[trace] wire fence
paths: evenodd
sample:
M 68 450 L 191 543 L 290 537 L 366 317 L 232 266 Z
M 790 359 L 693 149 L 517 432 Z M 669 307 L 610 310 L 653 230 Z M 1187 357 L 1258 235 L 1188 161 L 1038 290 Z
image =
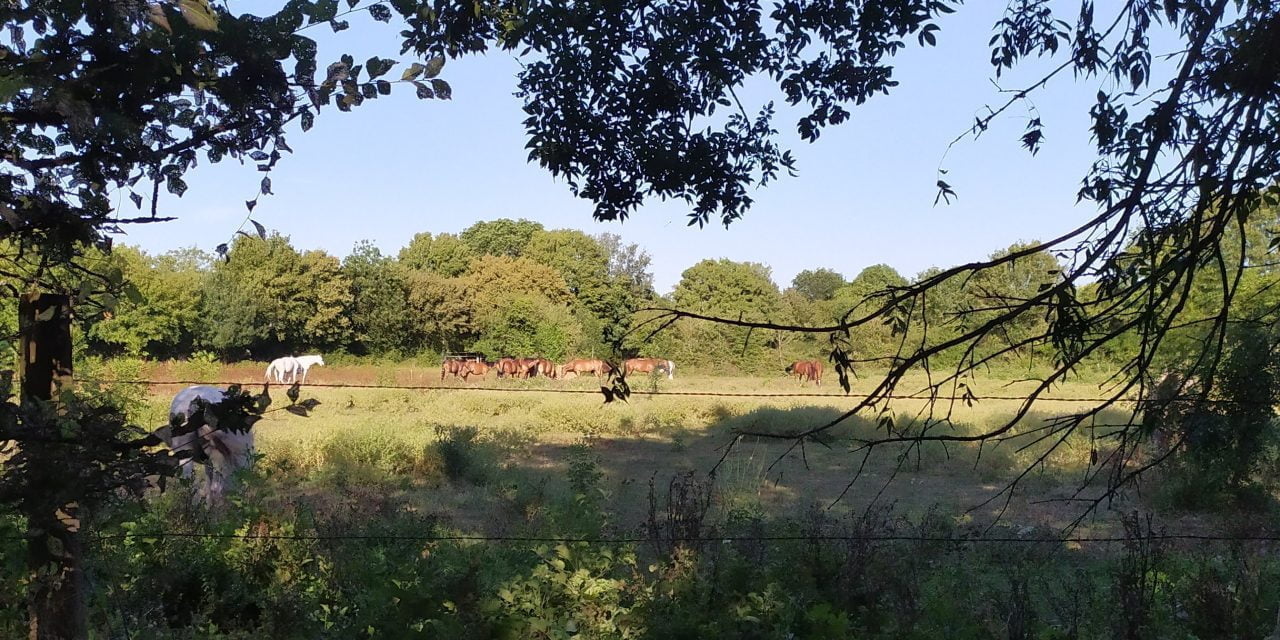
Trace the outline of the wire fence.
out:
M 1280 534 L 1257 534 L 1237 535 L 1229 534 L 1159 533 L 1155 532 L 1135 535 L 1065 536 L 1002 535 L 962 536 L 895 534 L 847 534 L 660 536 L 645 535 L 608 537 L 398 534 L 277 534 L 160 531 L 90 535 L 91 539 L 100 541 L 133 539 L 137 540 L 192 539 L 293 541 L 313 542 L 343 541 L 516 543 L 533 544 L 561 544 L 578 543 L 608 545 L 679 542 L 684 543 L 793 542 L 902 542 L 972 544 L 1108 544 L 1140 541 L 1187 542 L 1280 542 Z M 26 540 L 24 536 L 2 536 L 0 540 Z
M 793 398 L 862 399 L 873 397 L 895 400 L 912 400 L 979 401 L 983 400 L 1026 401 L 1027 395 L 975 395 L 881 394 L 829 392 L 737 392 L 702 390 L 647 390 L 631 388 L 632 396 L 706 397 L 717 398 Z M 308 383 L 302 387 L 336 389 L 398 390 L 432 392 L 486 392 L 564 394 L 601 396 L 600 389 L 540 387 L 494 386 L 469 386 L 348 383 Z M 91 378 L 79 378 L 77 382 L 110 385 L 175 386 L 205 385 L 214 386 L 237 385 L 247 387 L 265 384 L 260 380 L 209 381 L 199 380 L 146 380 L 140 379 L 118 380 Z M 1116 401 L 1114 397 L 1049 396 L 1038 396 L 1034 401 L 1073 403 L 1096 403 Z M 289 387 L 289 384 L 272 383 L 268 386 Z M 1136 402 L 1131 398 L 1122 398 L 1123 402 Z
M 1280 534 L 1167 534 L 1161 532 L 1133 535 L 1075 535 L 1063 536 L 1009 535 L 974 535 L 848 534 L 666 536 L 644 535 L 602 536 L 571 536 L 384 534 L 225 534 L 221 532 L 187 531 L 134 531 L 121 534 L 94 534 L 87 537 L 93 540 L 265 540 L 288 541 L 414 541 L 418 543 L 552 544 L 587 544 L 616 545 L 658 543 L 690 543 L 713 544 L 750 543 L 837 543 L 841 541 L 868 541 L 872 543 L 1020 544 L 1113 544 L 1137 541 L 1192 541 L 1196 543 L 1280 543 Z M 0 540 L 27 540 L 25 535 L 0 536 Z

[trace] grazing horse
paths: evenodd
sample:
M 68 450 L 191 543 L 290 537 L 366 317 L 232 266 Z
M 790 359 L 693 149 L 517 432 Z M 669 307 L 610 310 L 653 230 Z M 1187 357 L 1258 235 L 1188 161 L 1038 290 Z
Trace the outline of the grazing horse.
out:
M 451 374 L 457 377 L 465 377 L 464 372 L 468 371 L 470 363 L 473 359 L 471 358 L 448 357 L 442 362 L 441 369 L 441 381 L 445 380 L 446 374 Z
M 545 358 L 538 358 L 536 361 L 536 365 L 535 370 L 538 375 L 552 379 L 556 379 L 558 376 L 557 368 L 554 362 Z
M 798 361 L 786 367 L 785 371 L 789 374 L 797 376 L 802 386 L 807 381 L 813 381 L 816 386 L 820 386 L 823 369 L 822 363 L 817 360 L 807 360 L 803 361 Z
M 290 383 L 296 381 L 298 373 L 301 369 L 298 359 L 292 356 L 285 356 L 273 360 L 268 366 L 265 376 L 267 383 L 274 381 L 281 384 Z
M 520 378 L 525 379 L 531 378 L 539 372 L 540 359 L 536 358 L 515 358 L 516 366 L 516 370 L 515 375 Z
M 517 360 L 510 357 L 505 357 L 498 360 L 494 367 L 499 378 L 506 377 L 516 377 L 520 368 Z
M 633 372 L 650 373 L 656 371 L 667 374 L 668 379 L 673 379 L 675 367 L 674 361 L 654 358 L 632 358 L 624 361 L 623 366 L 623 371 L 624 375 L 629 375 Z
M 201 404 L 217 404 L 226 398 L 224 390 L 209 386 L 191 386 L 179 392 L 171 402 L 169 426 L 156 430 L 156 434 L 174 453 L 189 452 L 189 457 L 181 462 L 180 476 L 192 479 L 197 463 L 204 469 L 198 494 L 208 505 L 220 502 L 225 491 L 231 488 L 235 472 L 250 465 L 253 458 L 254 436 L 251 430 L 241 432 L 218 429 L 207 424 L 177 436 L 173 435 L 175 427 L 185 427 Z
M 470 375 L 476 375 L 482 378 L 486 376 L 490 366 L 486 361 L 476 359 L 465 363 L 465 370 L 461 374 L 464 380 L 467 380 Z
M 602 360 L 596 359 L 575 359 L 567 362 L 561 367 L 565 374 L 572 373 L 580 375 L 581 374 L 589 373 L 593 374 L 597 377 L 601 377 L 609 371 L 609 365 Z
M 325 364 L 322 356 L 318 355 L 308 355 L 306 356 L 299 356 L 295 358 L 301 373 L 301 382 L 305 383 L 308 370 L 313 366 L 319 365 L 323 366 Z

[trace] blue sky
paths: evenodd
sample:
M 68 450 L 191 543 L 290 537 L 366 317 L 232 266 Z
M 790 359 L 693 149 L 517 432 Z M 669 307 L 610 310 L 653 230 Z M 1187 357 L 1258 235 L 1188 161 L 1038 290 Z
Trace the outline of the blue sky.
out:
M 663 293 L 674 286 L 683 270 L 705 257 L 764 262 L 784 287 L 799 270 L 829 266 L 851 277 L 868 265 L 887 262 L 909 277 L 930 266 L 946 266 L 981 258 L 1018 240 L 1047 239 L 1091 215 L 1092 207 L 1074 205 L 1078 184 L 1092 161 L 1087 112 L 1099 83 L 1077 84 L 1068 76 L 1035 96 L 1035 105 L 1047 129 L 1044 148 L 1034 158 L 1017 144 L 1029 116 L 1025 107 L 1015 107 L 978 141 L 964 141 L 952 149 L 943 164 L 960 198 L 949 206 L 933 206 L 935 172 L 950 140 L 967 129 L 984 106 L 1005 101 L 992 81 L 987 42 L 1004 3 L 975 1 L 942 21 L 938 48 L 910 50 L 895 60 L 898 89 L 853 110 L 853 120 L 825 132 L 816 144 L 803 143 L 793 133 L 798 112 L 782 109 L 777 122 L 798 160 L 799 172 L 755 193 L 756 204 L 744 219 L 729 227 L 686 228 L 687 206 L 677 202 L 649 202 L 624 223 L 595 223 L 590 206 L 536 165 L 526 164 L 520 100 L 512 96 L 518 64 L 507 54 L 496 53 L 449 62 L 442 75 L 453 87 L 452 101 L 420 101 L 403 88 L 347 114 L 327 109 L 310 132 L 290 137 L 295 154 L 284 159 L 272 176 L 274 195 L 261 198 L 254 218 L 290 237 L 298 248 L 320 248 L 344 257 L 357 240 L 367 239 L 393 254 L 418 231 L 456 232 L 479 220 L 505 217 L 534 219 L 548 227 L 617 233 L 651 253 L 656 284 Z M 190 188 L 184 198 L 163 197 L 159 213 L 180 216 L 174 223 L 130 228 L 122 240 L 154 252 L 194 245 L 208 250 L 229 239 L 245 215 L 244 201 L 254 195 L 261 176 L 252 164 L 201 165 L 187 177 Z M 394 29 L 366 20 L 352 20 L 352 29 L 333 37 L 323 25 L 308 33 L 322 39 L 321 59 L 349 50 L 359 61 L 375 53 L 390 56 L 399 49 Z M 765 82 L 755 82 L 740 94 L 749 107 L 778 97 Z M 1005 87 L 1022 86 L 1047 67 L 1034 63 L 999 81 Z

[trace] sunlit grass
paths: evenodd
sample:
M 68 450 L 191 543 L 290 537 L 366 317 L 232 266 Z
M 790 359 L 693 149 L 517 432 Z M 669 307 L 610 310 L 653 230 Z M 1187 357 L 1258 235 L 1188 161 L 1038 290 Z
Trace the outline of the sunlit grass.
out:
M 618 483 L 644 481 L 649 475 L 688 470 L 708 472 L 716 465 L 721 507 L 755 511 L 835 498 L 857 467 L 873 474 L 929 475 L 970 493 L 997 488 L 1039 461 L 1035 477 L 1051 484 L 1077 480 L 1088 467 L 1093 443 L 1088 427 L 1079 429 L 1060 444 L 1053 438 L 1034 443 L 1047 419 L 1093 406 L 1087 402 L 1057 402 L 1051 398 L 1089 398 L 1101 395 L 1095 384 L 1076 382 L 1058 386 L 1005 434 L 1013 438 L 998 444 L 928 443 L 916 447 L 900 444 L 879 447 L 862 467 L 862 442 L 892 435 L 917 434 L 928 424 L 928 433 L 970 436 L 1002 427 L 1018 413 L 1021 399 L 981 399 L 993 395 L 1021 398 L 1035 383 L 990 379 L 970 381 L 976 402 L 901 399 L 862 411 L 796 449 L 789 440 L 750 437 L 735 441 L 738 433 L 794 434 L 834 421 L 856 406 L 879 380 L 868 375 L 856 380 L 848 397 L 832 380 L 822 387 L 800 386 L 787 377 L 758 378 L 682 375 L 674 380 L 645 378 L 631 381 L 637 391 L 767 394 L 814 394 L 797 397 L 727 397 L 636 394 L 627 402 L 605 403 L 599 394 L 536 393 L 531 388 L 595 390 L 597 380 L 516 380 L 446 381 L 453 388 L 424 390 L 303 387 L 303 397 L 321 401 L 308 418 L 282 411 L 287 402 L 282 389 L 273 390 L 273 410 L 254 428 L 265 468 L 338 486 L 375 483 L 380 477 L 437 487 L 446 475 L 437 443 L 457 428 L 472 428 L 492 458 L 488 463 L 507 477 L 550 473 L 554 484 L 564 469 L 565 448 L 587 436 L 600 443 L 607 477 Z M 371 384 L 393 380 L 396 384 L 440 386 L 438 371 L 401 365 L 378 372 L 364 366 L 315 368 L 310 382 Z M 170 397 L 180 386 L 153 388 L 142 421 L 162 424 Z M 245 365 L 221 371 L 220 378 L 248 381 L 255 368 Z M 909 395 L 925 387 L 928 379 L 919 374 L 904 380 L 899 392 Z M 1128 417 L 1119 408 L 1105 413 L 1096 423 L 1118 423 Z M 906 500 L 946 499 L 945 495 L 904 493 Z

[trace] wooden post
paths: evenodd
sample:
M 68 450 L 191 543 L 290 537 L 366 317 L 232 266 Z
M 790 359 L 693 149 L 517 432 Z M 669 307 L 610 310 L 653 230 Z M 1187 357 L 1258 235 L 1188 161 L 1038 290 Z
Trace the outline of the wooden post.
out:
M 29 640 L 79 640 L 87 637 L 87 595 L 82 563 L 82 548 L 79 533 L 78 504 L 57 504 L 56 499 L 40 500 L 33 496 L 28 511 L 28 565 L 32 579 L 28 589 Z M 19 306 L 21 399 L 25 403 L 38 401 L 57 402 L 61 391 L 71 383 L 72 365 L 71 315 L 68 295 L 28 294 L 22 297 Z M 32 457 L 49 465 L 61 464 L 57 449 L 52 444 L 26 443 L 25 447 Z
M 69 297 L 64 295 L 46 294 L 24 294 L 19 305 L 19 326 L 21 337 L 21 391 L 23 399 L 54 400 L 62 387 L 70 383 L 72 376 L 72 362 L 71 319 Z

